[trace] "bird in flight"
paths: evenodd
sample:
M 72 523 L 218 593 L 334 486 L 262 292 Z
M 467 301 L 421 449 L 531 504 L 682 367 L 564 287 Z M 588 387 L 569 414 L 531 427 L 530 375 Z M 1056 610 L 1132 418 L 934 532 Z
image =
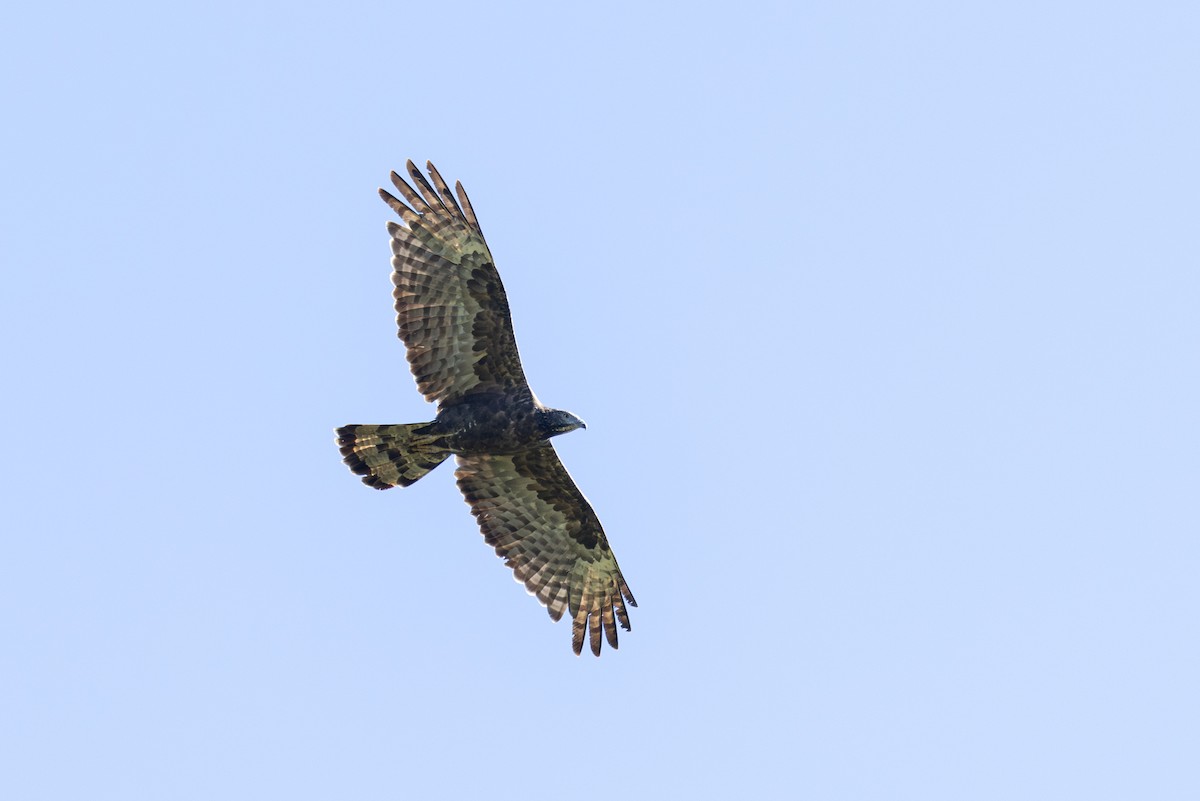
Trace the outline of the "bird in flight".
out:
M 586 637 L 593 653 L 599 657 L 603 636 L 614 650 L 618 645 L 616 624 L 630 630 L 626 604 L 637 606 L 595 513 L 564 467 L 549 439 L 586 425 L 571 413 L 542 406 L 529 386 L 520 361 L 505 291 L 471 204 L 460 182 L 455 185 L 457 200 L 431 162 L 427 162 L 429 181 L 410 160 L 406 166 L 411 185 L 393 171 L 390 178 L 404 201 L 380 188 L 380 196 L 405 224 L 390 223 L 395 308 L 399 330 L 419 390 L 428 401 L 438 403 L 436 419 L 429 423 L 343 426 L 336 431 L 343 462 L 369 486 L 380 490 L 414 483 L 453 454 L 457 460 L 456 481 L 487 542 L 557 622 L 567 612 L 572 620 L 572 650 L 580 655 Z

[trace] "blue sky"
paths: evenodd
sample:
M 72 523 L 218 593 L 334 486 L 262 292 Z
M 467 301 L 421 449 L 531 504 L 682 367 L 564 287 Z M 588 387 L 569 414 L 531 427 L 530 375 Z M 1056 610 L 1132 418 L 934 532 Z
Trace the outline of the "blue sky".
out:
M 1200 797 L 1200 542 L 1200 365 L 1198 12 L 1186 3 L 744 4 L 690 6 L 505 4 L 28 4 L 9 12 L 0 54 L 4 107 L 0 322 L 6 371 L 0 595 L 0 797 L 26 799 L 496 798 L 1179 799 Z M 597 509 L 639 604 L 618 652 L 575 658 L 567 624 L 553 624 L 484 544 L 445 466 L 406 491 L 370 492 L 340 462 L 331 431 L 340 424 L 430 419 L 407 371 L 391 312 L 387 211 L 374 192 L 409 157 L 466 184 L 508 289 L 527 374 L 540 397 L 589 421 L 557 447 Z

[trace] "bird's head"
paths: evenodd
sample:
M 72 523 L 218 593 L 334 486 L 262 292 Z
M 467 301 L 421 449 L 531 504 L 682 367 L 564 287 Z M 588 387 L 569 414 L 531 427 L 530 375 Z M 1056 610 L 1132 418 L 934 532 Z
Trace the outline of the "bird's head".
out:
M 555 409 L 544 409 L 541 414 L 541 421 L 543 429 L 546 433 L 547 438 L 572 431 L 581 428 L 586 429 L 586 423 L 569 412 Z

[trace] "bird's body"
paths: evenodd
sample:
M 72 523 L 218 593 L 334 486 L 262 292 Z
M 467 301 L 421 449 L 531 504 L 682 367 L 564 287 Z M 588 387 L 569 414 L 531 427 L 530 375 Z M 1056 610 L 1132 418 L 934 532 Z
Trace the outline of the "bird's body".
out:
M 518 453 L 543 444 L 551 437 L 582 426 L 581 422 L 568 413 L 543 407 L 526 393 L 497 392 L 493 394 L 476 394 L 457 404 L 443 405 L 434 424 L 437 431 L 444 432 L 448 449 L 455 454 L 468 455 L 492 454 L 497 455 Z M 565 415 L 568 421 L 580 422 L 580 426 L 564 427 L 558 419 Z
M 409 205 L 380 189 L 380 194 L 408 225 L 389 224 L 392 241 L 397 322 L 419 390 L 439 407 L 435 420 L 424 424 L 352 425 L 338 428 L 338 442 L 346 464 L 370 486 L 381 489 L 412 484 L 453 454 L 458 458 L 457 481 L 487 541 L 557 621 L 568 610 L 573 620 L 573 649 L 579 654 L 586 632 L 593 653 L 600 654 L 601 631 L 612 647 L 617 647 L 616 623 L 629 630 L 625 601 L 636 606 L 609 547 L 598 518 L 557 457 L 549 438 L 585 426 L 574 414 L 542 406 L 526 382 L 515 343 L 507 299 L 471 205 L 460 184 L 456 185 L 458 202 L 432 164 L 427 164 L 432 186 L 410 160 L 407 168 L 416 190 L 394 172 L 391 179 Z

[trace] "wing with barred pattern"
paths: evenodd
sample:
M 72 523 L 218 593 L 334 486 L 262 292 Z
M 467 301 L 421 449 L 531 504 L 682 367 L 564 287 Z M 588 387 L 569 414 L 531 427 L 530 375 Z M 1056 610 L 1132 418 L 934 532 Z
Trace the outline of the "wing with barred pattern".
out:
M 547 608 L 555 622 L 567 611 L 573 620 L 572 643 L 576 655 L 581 652 L 586 633 L 595 656 L 600 654 L 602 633 L 612 648 L 618 648 L 616 624 L 629 631 L 630 626 L 625 603 L 637 605 L 624 579 L 594 511 L 563 465 L 549 443 L 514 455 L 458 456 L 457 482 L 486 539 L 513 570 L 516 579 Z
M 432 185 L 410 160 L 406 167 L 413 186 L 393 171 L 391 180 L 408 205 L 381 188 L 381 197 L 407 224 L 388 223 L 392 238 L 394 299 L 400 338 L 405 342 L 409 362 L 420 392 L 429 400 L 445 405 L 473 392 L 498 388 L 528 390 L 515 341 L 506 294 L 472 207 L 460 183 L 456 183 L 457 199 L 431 163 L 427 163 Z

